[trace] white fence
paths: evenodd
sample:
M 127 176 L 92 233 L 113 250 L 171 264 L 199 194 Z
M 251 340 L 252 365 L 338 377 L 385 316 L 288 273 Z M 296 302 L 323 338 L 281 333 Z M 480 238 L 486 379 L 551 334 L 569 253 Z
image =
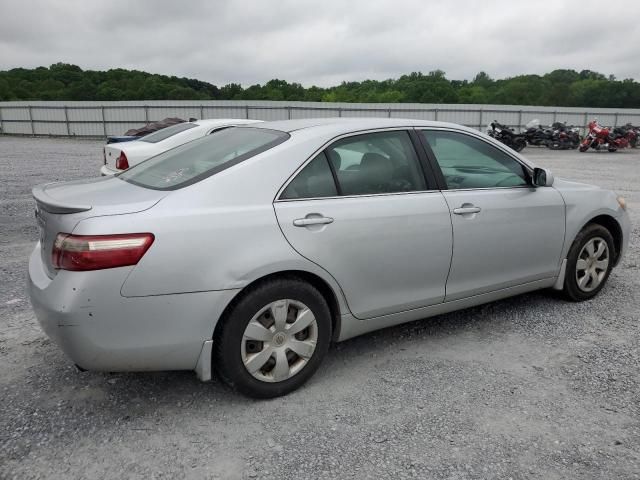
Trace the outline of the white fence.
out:
M 388 117 L 446 121 L 465 125 L 482 130 L 493 120 L 520 129 L 535 117 L 544 125 L 559 121 L 582 127 L 595 117 L 604 125 L 615 126 L 627 123 L 640 124 L 640 110 L 560 107 L 534 107 L 528 106 L 436 104 L 378 104 L 254 101 L 140 101 L 118 102 L 35 102 L 0 102 L 0 132 L 8 134 L 35 135 L 105 137 L 109 135 L 119 135 L 132 128 L 138 128 L 148 122 L 174 116 L 182 118 L 249 118 L 269 121 L 274 120 L 319 117 Z

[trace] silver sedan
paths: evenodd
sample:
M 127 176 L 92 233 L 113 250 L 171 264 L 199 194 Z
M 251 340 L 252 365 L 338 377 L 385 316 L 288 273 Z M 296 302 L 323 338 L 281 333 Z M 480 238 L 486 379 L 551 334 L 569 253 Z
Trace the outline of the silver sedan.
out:
M 303 384 L 319 367 L 330 343 L 382 328 L 549 287 L 562 291 L 567 299 L 578 302 L 596 296 L 625 251 L 630 227 L 624 199 L 598 187 L 562 180 L 482 133 L 455 124 L 397 119 L 307 119 L 229 128 L 161 154 L 113 177 L 38 186 L 33 191 L 41 237 L 28 264 L 32 304 L 43 329 L 80 368 L 100 371 L 195 370 L 200 379 L 209 381 L 214 371 L 230 386 L 247 395 L 264 398 L 286 394 Z

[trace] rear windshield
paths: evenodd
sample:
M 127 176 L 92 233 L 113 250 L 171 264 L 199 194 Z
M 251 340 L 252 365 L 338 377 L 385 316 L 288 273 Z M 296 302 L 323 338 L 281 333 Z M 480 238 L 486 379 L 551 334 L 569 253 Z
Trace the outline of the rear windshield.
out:
M 217 132 L 167 151 L 138 164 L 119 174 L 117 178 L 142 187 L 160 190 L 175 190 L 192 184 L 276 146 L 289 138 L 288 134 L 284 132 L 266 129 L 245 127 L 232 127 Z
M 152 133 L 141 138 L 138 140 L 150 143 L 157 143 L 183 131 L 196 127 L 197 125 L 193 123 L 185 122 L 181 123 L 167 127 Z

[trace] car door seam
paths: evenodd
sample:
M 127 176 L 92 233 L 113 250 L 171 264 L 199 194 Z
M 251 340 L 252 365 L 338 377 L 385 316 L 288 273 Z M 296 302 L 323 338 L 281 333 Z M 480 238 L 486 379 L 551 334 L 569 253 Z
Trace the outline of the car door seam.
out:
M 450 274 L 451 274 L 452 265 L 453 261 L 453 257 L 455 249 L 455 237 L 454 233 L 453 220 L 451 208 L 447 200 L 446 196 L 441 190 L 441 194 L 447 206 L 449 213 L 451 232 L 451 252 L 448 273 L 447 271 L 447 276 L 445 282 L 445 290 L 444 294 L 443 303 L 447 302 L 447 288 Z
M 357 318 L 354 313 L 353 313 L 345 295 L 341 285 L 335 277 L 328 271 L 323 267 L 314 261 L 310 259 L 304 255 L 293 246 L 282 229 L 280 221 L 278 217 L 276 208 L 274 203 L 272 203 L 272 206 L 276 220 L 277 225 L 283 237 L 287 243 L 293 250 L 295 252 L 303 258 L 315 265 L 323 271 L 333 279 L 338 288 L 346 306 L 350 314 Z
M 562 200 L 564 208 L 564 230 L 563 241 L 559 257 L 559 264 L 560 268 L 565 257 L 566 259 L 566 255 L 563 256 L 563 252 L 564 252 L 567 245 L 568 238 L 567 237 L 568 230 L 567 223 L 568 212 L 567 211 L 567 204 L 565 199 L 561 191 L 554 187 L 550 187 L 555 191 L 556 191 Z M 567 256 L 568 254 L 568 248 L 567 251 Z

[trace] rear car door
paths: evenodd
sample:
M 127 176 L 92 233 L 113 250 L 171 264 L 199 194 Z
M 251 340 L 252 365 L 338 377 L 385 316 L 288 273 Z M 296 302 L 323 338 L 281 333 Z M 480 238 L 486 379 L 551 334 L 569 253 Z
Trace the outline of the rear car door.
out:
M 358 318 L 365 319 L 443 302 L 452 251 L 452 237 L 450 213 L 443 196 L 429 175 L 424 175 L 424 165 L 419 161 L 411 134 L 405 130 L 390 130 L 348 136 L 334 142 L 304 165 L 283 189 L 274 206 L 281 229 L 289 242 L 300 254 L 328 271 L 340 284 L 352 313 Z
M 446 301 L 454 300 L 557 276 L 559 271 L 565 232 L 565 204 L 560 194 L 552 187 L 532 187 L 529 170 L 514 157 L 479 137 L 466 132 L 437 129 L 420 130 L 421 138 L 441 177 L 443 192 L 452 214 L 454 245 L 451 268 L 446 287 Z

